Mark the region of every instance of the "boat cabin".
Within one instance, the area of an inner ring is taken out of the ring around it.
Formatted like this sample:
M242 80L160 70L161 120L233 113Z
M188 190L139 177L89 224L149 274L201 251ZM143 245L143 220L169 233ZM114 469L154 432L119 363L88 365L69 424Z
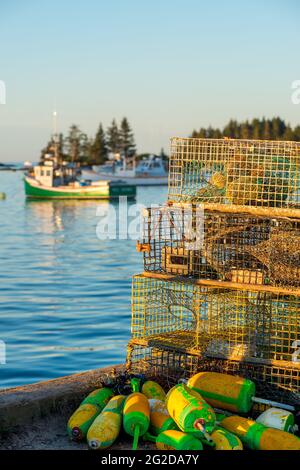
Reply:
M66 162L63 162L61 166L56 166L52 160L47 160L40 164L34 167L34 177L41 185L49 187L53 187L67 185L71 182L76 180L77 172L76 166Z
M143 175L147 176L160 177L167 176L167 172L163 161L161 157L152 156L147 159L140 162L136 169L136 175L139 176L143 176Z
M54 186L54 166L49 164L53 162L46 163L48 164L39 165L34 167L34 178L42 185L50 187Z

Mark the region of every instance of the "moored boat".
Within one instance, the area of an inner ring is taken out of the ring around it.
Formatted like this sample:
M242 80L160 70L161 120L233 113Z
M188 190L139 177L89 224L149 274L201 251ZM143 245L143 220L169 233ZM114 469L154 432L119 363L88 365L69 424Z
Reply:
M121 181L116 182L106 181L92 182L88 184L77 181L71 182L67 185L49 186L41 183L36 179L29 176L24 176L25 193L28 198L41 198L46 199L50 198L61 199L110 199L117 198L120 196L126 196L133 199L136 195L136 185L130 185Z
M32 198L39 198L47 199L51 198L60 199L108 199L117 198L120 196L126 196L130 198L134 198L136 194L136 187L125 182L121 181L98 181L94 182L86 180L82 180L78 179L79 174L77 169L74 165L65 163L59 164L53 159L44 162L34 167L32 171L25 175L24 179L25 191L27 197Z
M141 186L166 186L168 183L168 173L164 162L162 158L153 155L139 162L137 166L133 165L133 168L129 169L127 168L126 159L122 162L108 162L107 164L100 166L93 166L91 170L83 170L82 173L85 177L95 181L99 179L104 180L116 181L120 179L132 185Z

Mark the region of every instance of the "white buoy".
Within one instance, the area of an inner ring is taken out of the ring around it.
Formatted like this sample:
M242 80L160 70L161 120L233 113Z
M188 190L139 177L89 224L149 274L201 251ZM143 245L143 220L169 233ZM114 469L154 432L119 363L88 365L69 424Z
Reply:
M272 407L263 412L256 420L256 422L272 428L278 429L287 432L293 433L298 429L297 425L295 425L294 416L293 414L286 410Z

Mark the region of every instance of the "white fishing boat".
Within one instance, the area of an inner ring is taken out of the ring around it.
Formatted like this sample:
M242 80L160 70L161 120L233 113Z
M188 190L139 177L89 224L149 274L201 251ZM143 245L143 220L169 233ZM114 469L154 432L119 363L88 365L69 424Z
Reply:
M148 158L140 161L137 166L133 165L133 168L129 169L126 166L125 160L122 162L108 162L107 164L99 166L93 166L91 170L82 170L82 176L87 179L95 181L100 179L104 181L108 180L113 181L123 180L132 185L141 186L163 186L168 184L168 172L163 159L153 155Z

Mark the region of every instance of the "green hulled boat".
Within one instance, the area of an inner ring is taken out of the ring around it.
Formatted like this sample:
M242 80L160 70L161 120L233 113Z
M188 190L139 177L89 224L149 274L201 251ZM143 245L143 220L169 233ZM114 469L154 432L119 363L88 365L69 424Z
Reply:
M24 180L26 197L31 198L42 198L47 199L51 198L60 199L108 199L117 198L120 196L126 196L133 199L136 195L136 186L128 184L122 181L118 182L102 181L86 184L76 181L70 182L66 185L50 186L42 184L37 179L30 176L25 176Z

